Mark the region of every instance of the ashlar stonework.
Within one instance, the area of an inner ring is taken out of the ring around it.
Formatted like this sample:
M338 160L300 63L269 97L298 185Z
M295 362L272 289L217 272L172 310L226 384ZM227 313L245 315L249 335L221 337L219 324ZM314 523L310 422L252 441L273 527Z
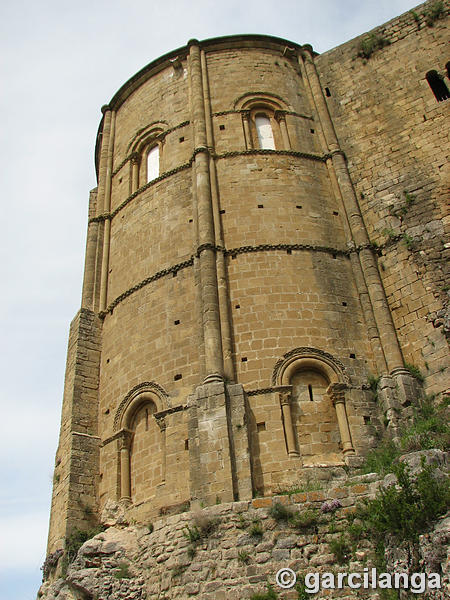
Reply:
M267 498L302 481L350 475L383 435L397 440L422 394L448 394L448 207L449 101L432 87L434 70L443 86L450 87L445 55L449 5L447 0L430 27L425 15L430 2L320 56L309 46L265 35L239 35L189 43L151 62L124 84L102 111L95 153L98 185L90 194L82 307L71 324L59 446L56 458L48 554L63 550L70 533L95 527L105 510L136 526L129 535L132 553L144 536L142 526L161 518L189 521L190 516L171 516L185 509L197 510L221 503L231 513L257 496ZM235 580L238 593L199 586L197 575L184 580L183 596L137 590L133 597L187 597L202 592L201 598L244 597L264 568L265 558L276 546L280 560L297 552L270 539L270 548L262 541L257 563ZM100 568L108 567L115 533L107 531L81 554L107 557ZM121 599L123 579L108 578L109 593L97 587L95 593ZM145 549L151 569L182 552L174 543L163 560ZM235 559L236 545L220 549L222 560ZM213 571L216 548L198 569ZM318 538L314 556L323 561L327 551Z

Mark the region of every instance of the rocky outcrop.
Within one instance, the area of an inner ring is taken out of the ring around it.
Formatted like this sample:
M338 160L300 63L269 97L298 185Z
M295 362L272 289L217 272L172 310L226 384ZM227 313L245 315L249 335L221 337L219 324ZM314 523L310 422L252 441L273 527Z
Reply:
M299 598L299 592L294 589L282 589L276 585L276 572L289 566L302 582L306 573L345 572L363 573L365 567L373 567L373 549L368 539L361 539L353 549L348 539L349 515L361 501L374 497L383 481L375 473L348 478L326 490L318 490L217 505L197 511L163 517L151 525L129 525L124 507L109 501L102 516L106 529L82 545L63 578L43 583L39 593L40 600L169 600L195 598L206 600L243 600L266 591L269 584L274 587L278 598ZM445 600L449 589L449 560L448 545L450 516L440 519L432 530L420 536L420 544L413 549L407 546L398 547L387 539L387 572L439 572L442 576L443 589L428 592L420 596L431 600ZM446 470L447 455L439 451L425 451L402 457L414 473L424 461L435 464L443 475ZM333 598L360 598L362 592L344 585L342 589L333 590ZM377 590L367 589L364 598L381 599ZM321 590L314 598L328 598L327 590Z

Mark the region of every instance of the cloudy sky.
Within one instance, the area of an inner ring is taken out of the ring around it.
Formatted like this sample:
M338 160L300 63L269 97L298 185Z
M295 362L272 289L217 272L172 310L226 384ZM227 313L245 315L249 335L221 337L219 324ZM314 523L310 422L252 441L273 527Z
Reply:
M0 422L0 600L33 600L40 584L40 566L44 562L53 466L58 434L69 321L79 309L87 215L88 191L96 185L93 157L96 132L101 117L100 109L126 80L152 60L194 38L201 39L239 33L265 33L309 44L321 53L414 7L414 0L276 0L229 0L221 1L199 0L126 0L57 0L5 0L0 7L1 122L0 143L4 217L0 242L2 247L0 313L2 350L0 400L2 415Z

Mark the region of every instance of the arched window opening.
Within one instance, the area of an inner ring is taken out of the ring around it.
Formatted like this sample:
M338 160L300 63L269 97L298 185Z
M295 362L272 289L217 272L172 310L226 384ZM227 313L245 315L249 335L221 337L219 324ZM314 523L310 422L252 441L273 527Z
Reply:
M161 432L153 415L157 411L154 402L149 401L139 407L134 416L131 423L131 429L133 433L130 450L131 497L134 504L147 500L155 494L156 488L162 481L162 445Z
M151 181L155 179L159 176L159 145L157 144L151 148L148 153L147 158L147 182Z
M435 97L438 102L443 101L450 98L450 93L445 82L443 77L435 70L432 70L426 73L426 78L429 85Z
M259 113L255 115L255 125L258 138L259 149L275 149L275 144L273 132L270 118L265 114Z
M292 376L291 383L293 387L293 398L299 402L316 401L321 401L329 384L327 378L319 372L315 370L301 370L303 371L298 371Z
M290 378L290 384L292 388L292 396L291 405L293 426L299 452L305 464L336 464L342 462L342 450L340 444L340 432L335 408L327 392L330 382L324 372L311 368L294 371Z

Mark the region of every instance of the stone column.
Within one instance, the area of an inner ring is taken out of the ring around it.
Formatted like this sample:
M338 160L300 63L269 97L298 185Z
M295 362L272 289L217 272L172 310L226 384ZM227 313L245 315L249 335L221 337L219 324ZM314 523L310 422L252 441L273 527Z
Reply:
M373 250L368 237L343 152L340 148L315 66L311 47L303 47L302 55L304 68L314 104L320 121L327 149L331 154L332 164L336 177L343 203L353 242L359 247L359 260L369 296L374 318L377 326L386 363L390 372L403 367L403 359L399 344Z
M283 419L288 455L291 456L299 456L296 446L294 428L292 420L291 405L291 391L284 391L280 392L279 396Z
M166 466L167 462L166 451L166 431L167 427L165 417L160 417L154 416L161 433L161 483L165 483L166 477Z
M280 110L276 110L274 114L275 118L279 124L280 129L283 143L283 149L287 150L291 150L291 146L286 123L285 111Z
M86 252L84 276L83 280L82 303L82 307L93 311L94 296L95 276L96 255L99 224L97 220L92 222L89 222L88 227L86 243ZM96 216L97 208L97 190L92 190L90 193L89 210L89 219L90 219Z
M223 380L223 361L218 286L217 281L214 221L212 204L209 165L209 151L207 145L206 125L199 41L191 40L188 44L190 48L189 60L191 91L191 116L194 132L194 169L195 173L194 182L196 188L198 229L197 250L199 264L201 288L203 333L205 348L205 383Z
M108 215L104 222L104 231L101 274L99 307L100 311L105 310L107 303L107 291L109 263L110 241L111 221L109 216L111 204L112 167L113 163L114 138L115 132L115 111L111 111L111 125L106 165L105 186L103 206L103 214Z
M138 153L133 153L131 160L131 180L130 193L133 193L137 191L139 187L139 166L140 162Z
M122 430L122 434L119 439L120 461L120 501L127 503L131 503L131 484L130 461L130 453L132 436L132 432L127 430Z
M105 202L105 192L107 176L107 167L111 128L111 121L112 111L108 105L104 105L101 109L103 116L103 123L100 134L101 135L98 180L97 203L96 217L103 217ZM104 222L98 222L97 241L95 256L93 300L92 299L93 310L98 310L99 300L103 250L104 226Z
M253 149L253 144L250 126L250 111L248 110L242 110L241 112L243 124L245 139L246 145L246 149Z
M328 389L327 392L330 396L336 411L338 424L342 445L342 449L344 456L351 455L355 453L352 442L345 405L345 393L346 385L344 384L338 383L336 384L331 384Z
M214 142L207 65L205 53L202 49L201 53L202 81L204 97L206 132L207 146L210 151L209 162L213 216L215 237L215 243L217 248L216 261L218 289L222 345L224 369L224 375L228 381L234 381L234 369L232 357L232 331L229 308L229 300L228 285L224 252L224 244L221 220L220 215L220 202L215 160L214 157Z

